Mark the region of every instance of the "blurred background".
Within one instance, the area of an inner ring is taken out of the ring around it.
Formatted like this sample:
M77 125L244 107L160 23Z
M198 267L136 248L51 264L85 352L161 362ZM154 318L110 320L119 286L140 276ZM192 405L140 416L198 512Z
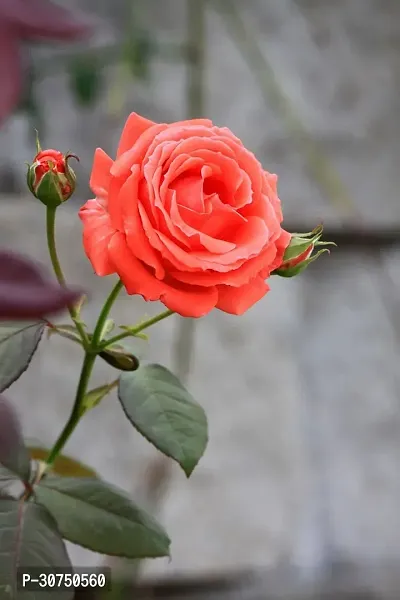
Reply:
M109 564L129 581L140 575L142 597L267 600L271 598L374 600L400 597L400 371L398 367L400 336L400 201L400 0L109 0L77 0L50 5L47 0L0 0L0 233L2 245L19 249L47 264L43 211L26 193L24 163L35 155L35 127L39 130L42 145L79 154L77 195L58 212L59 253L69 282L85 284L91 299L84 316L92 323L112 282L94 276L82 250L77 209L90 195L87 182L96 145L113 155L124 121L131 110L162 123L201 115L233 130L271 172L276 172L288 231L309 231L321 221L338 247L294 280L273 280L271 293L240 319L216 311L197 323L171 318L151 331L149 343L138 341L137 354L165 364L179 374L209 415L210 447L190 480L132 431L113 395L85 418L67 447L67 453L92 465L104 478L121 486L157 515L172 537L172 558L135 565L111 561L70 545L72 560L79 565ZM70 411L81 356L67 341L53 338L43 343L30 369L9 391L22 416L26 435L50 446ZM122 295L113 314L123 324L157 312L161 307ZM95 377L99 384L112 377L111 368L99 364ZM122 590L118 598L133 597Z

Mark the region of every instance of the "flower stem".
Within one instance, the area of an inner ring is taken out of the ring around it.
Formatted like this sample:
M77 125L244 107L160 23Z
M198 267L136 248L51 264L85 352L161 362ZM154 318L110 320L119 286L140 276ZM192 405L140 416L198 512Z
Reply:
M82 415L81 407L86 393L93 368L99 349L98 347L106 320L113 304L117 297L122 287L122 283L118 281L107 298L103 306L96 324L92 338L86 348L84 360L82 365L81 372L74 403L72 411L68 420L64 428L50 452L46 461L47 466L51 466L54 462L59 454L62 450L75 429Z
M151 326L163 320L174 313L174 311L167 310L143 322L135 327L130 328L129 331L125 331L103 342L98 348L99 350L103 350L109 346L125 338L130 336L134 336L139 333Z
M107 320L111 308L123 286L122 282L119 280L113 288L106 301L102 309L95 327L91 341L91 347L94 352L98 351L98 346L100 346L101 338L106 320Z
M48 249L54 272L59 283L62 287L66 287L66 281L61 267L56 248L55 235L55 225L56 209L54 208L47 207L46 212L46 228ZM80 321L78 311L74 305L70 305L68 308L70 315L79 333L85 348L87 348L89 344L89 339L86 333L83 325Z
M59 454L63 449L68 440L75 429L80 419L81 415L80 406L86 392L89 381L96 358L96 354L93 354L86 352L82 367L74 404L71 414L64 428L50 452L46 460L46 463L49 467L53 464Z

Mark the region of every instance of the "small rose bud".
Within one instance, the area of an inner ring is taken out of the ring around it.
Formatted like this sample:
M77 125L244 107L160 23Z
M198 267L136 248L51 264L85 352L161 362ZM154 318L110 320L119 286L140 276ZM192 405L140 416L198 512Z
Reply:
M307 266L313 262L322 254L329 251L326 247L313 254L314 250L319 246L336 245L332 242L325 242L320 240L323 232L323 227L321 224L311 232L303 234L293 234L290 242L285 252L281 266L272 273L284 277L292 277L302 272Z
M33 195L49 208L55 208L69 199L75 190L76 182L76 177L74 172L69 166L68 161L71 157L79 160L77 156L69 153L64 155L59 151L52 149L42 151L40 150L37 154L32 165L28 166L27 180L28 186Z

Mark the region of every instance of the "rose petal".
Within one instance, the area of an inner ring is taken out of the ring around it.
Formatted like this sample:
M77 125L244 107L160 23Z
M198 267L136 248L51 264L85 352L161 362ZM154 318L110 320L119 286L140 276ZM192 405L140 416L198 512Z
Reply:
M267 197L271 203L274 209L278 219L281 224L283 218L281 204L277 191L277 182L278 178L276 174L272 174L264 170L263 185L263 190L262 188L263 195Z
M138 181L140 173L140 168L136 165L132 170L132 174L125 183L121 189L119 198L121 203L121 208L123 216L124 231L126 235L127 245L136 257L154 269L155 275L158 279L163 279L165 275L165 270L158 255L150 243L144 231L143 225L139 211L138 190Z
M162 243L172 256L184 266L184 271L188 268L195 268L204 270L211 269L222 272L231 270L252 256L259 254L268 241L268 230L266 224L260 219L256 217L251 217L245 225L235 233L236 248L224 254L215 254L205 251L187 252L181 248L175 243L160 232L155 232ZM172 260L173 264L177 262Z
M174 195L175 203L188 208L193 211L200 212L204 212L204 181L201 172L192 172L192 174L185 174L172 183L171 188L177 193Z
M184 153L190 153L190 149L193 145L192 139L197 137L204 138L208 138L215 137L211 129L202 125L182 125L179 123L174 123L173 125L164 127L160 132L156 134L148 147L144 160L147 161L155 151L156 151L160 144L167 142L181 142L184 140L188 140L189 148L188 152Z
M261 277L256 277L253 281L241 287L236 288L225 285L221 285L217 286L218 292L218 301L216 307L221 310L227 313L237 315L241 315L243 314L263 297L270 289Z
M86 254L90 261L96 274L102 276L108 275L115 272L113 264L109 259L108 247L111 240L116 231L112 225L110 217L107 211L106 203L100 198L96 198L88 201L79 211L79 216L83 223L83 243Z
M195 119L184 120L175 122L170 124L170 128L175 127L186 127L188 126L193 127L197 127L199 126L209 128L213 127L213 124L211 120L203 118L193 118Z
M97 148L94 155L94 160L89 184L91 189L96 196L107 198L111 177L110 170L113 164L113 160L100 148Z
M254 217L260 218L266 223L268 223L269 235L269 239L271 242L276 240L280 234L281 230L281 224L275 209L267 197L262 194L257 200L241 209L240 213L247 219Z
M220 152L216 152L201 148L193 149L192 157L201 159L205 168L202 173L204 184L204 193L209 194L217 192L221 199L225 201L229 205L243 183L244 173L235 161L231 156L225 156ZM251 187L248 179L248 188L250 192L248 201L251 201ZM179 204L192 208L187 202L182 202L178 200ZM179 182L181 184L185 181L182 177ZM175 183L171 184L175 187Z
M169 235L170 234L184 246L190 249L190 245L186 237L175 225L172 221L168 212L166 204L168 203L168 196L164 194L164 197L161 196L161 190L162 166L148 163L143 169L147 184L148 198L148 202L153 208L152 214L154 215L154 209L157 213L155 221L157 228Z
M246 284L262 272L267 274L262 279L269 277L270 273L281 264L282 260L279 260L279 264L275 266L276 263L277 249L275 244L269 244L259 255L252 258L242 264L238 268L225 273L223 277L224 284L235 287L240 287ZM187 272L173 271L170 275L178 280L188 284L203 286L211 286L220 284L221 280L221 273L209 270L202 272ZM284 257L282 252L281 257Z
M197 152L199 149L211 151L215 153L219 153L227 157L235 158L235 155L231 147L221 138L199 136L199 140L202 140L200 146L194 150L194 154L190 156L197 156ZM178 159L181 155L189 156L188 152L190 147L193 151L193 147L190 141L190 137L187 139L179 140L176 144L174 149L165 164L165 167L167 171L172 167L174 161Z
M33 262L21 255L5 251L0 251L0 319L16 319L26 320L40 318L63 311L72 303L78 300L82 292L62 287L57 283L47 279L40 268Z
M260 271L260 276L266 279L275 269L279 268L282 263L285 251L291 240L291 234L285 230L281 229L280 235L278 239L275 243L276 244L277 252L274 260L269 267L265 268Z
M114 163L111 169L111 176L122 179L129 176L132 166L137 165L142 165L146 153L149 145L156 134L164 129L166 125L155 125L145 130L143 134L139 137L132 148L120 156ZM120 187L117 186L115 192L110 189L109 196L109 203L114 213L114 217L118 220L122 217L118 213L118 202L117 197ZM146 207L150 218L155 221L157 219L156 208L148 201ZM140 185L139 194L143 203L148 197L148 193ZM112 181L110 187L114 183Z
M162 223L158 224L156 229L150 219L148 213L145 209L143 204L140 201L139 206L139 213L141 217L144 229L149 240L153 247L160 251L164 250L157 235L158 230L169 237L172 235L175 241L180 243L182 247L190 249L190 245L186 237L173 223L166 210L160 204L160 209L164 217L164 227ZM142 196L139 192L139 195L142 200Z
M142 134L148 129L156 124L152 121L133 112L129 116L122 132L117 152L117 159L124 153L132 148Z
M233 207L222 203L218 196L215 194L206 198L205 203L207 209L202 215L185 207L179 206L179 212L186 223L198 231L200 231L212 237L217 237L222 240L233 243L232 238L234 238L236 230L248 221L236 211ZM209 217L212 212L212 218Z
M186 234L191 241L191 246L193 250L204 249L216 254L221 254L233 250L236 246L235 244L209 236L205 233L196 230L184 222L181 216L177 203L176 197L174 196L171 202L171 216L172 222L176 224L176 226L180 228L182 232Z
M218 296L216 288L199 288L177 283L176 287L166 282L157 280L133 254L128 247L125 236L119 232L112 239L110 245L110 256L114 262L115 268L126 288L128 294L139 294L147 301L159 300L171 310L185 317L201 317L211 311L215 306Z

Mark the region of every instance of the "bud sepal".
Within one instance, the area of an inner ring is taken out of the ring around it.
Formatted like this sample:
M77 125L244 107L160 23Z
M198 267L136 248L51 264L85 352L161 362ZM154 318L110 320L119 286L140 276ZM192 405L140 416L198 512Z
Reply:
M318 247L331 245L335 246L335 242L327 242L321 240L323 232L323 226L319 225L313 231L302 234L296 233L292 234L291 240L285 251L282 263L279 268L272 273L286 278L296 276L307 268L307 266L313 262L324 253L329 253L329 249L325 247L314 253L314 250Z

